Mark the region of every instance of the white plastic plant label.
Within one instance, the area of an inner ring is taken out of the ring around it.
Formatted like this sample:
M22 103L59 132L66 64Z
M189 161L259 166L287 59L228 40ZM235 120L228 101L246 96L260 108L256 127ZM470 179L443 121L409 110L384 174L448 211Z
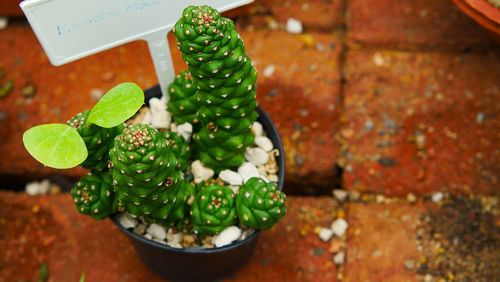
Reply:
M24 0L20 5L30 24L52 64L58 66L101 51L136 40L146 40L148 44L163 94L166 95L166 89L168 85L174 78L174 70L166 36L180 17L184 8L190 5L208 5L221 11L226 11L249 3L254 0L206 0L202 1L186 0Z

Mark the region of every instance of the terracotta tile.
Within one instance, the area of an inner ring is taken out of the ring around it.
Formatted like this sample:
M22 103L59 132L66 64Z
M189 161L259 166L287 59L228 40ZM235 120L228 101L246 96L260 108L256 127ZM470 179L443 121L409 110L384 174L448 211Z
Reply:
M344 281L417 281L416 274L406 269L404 265L405 260L414 261L420 257L414 234L421 213L426 211L426 206L421 204L415 205L381 204L366 204L348 203L347 220L349 224L347 244L346 262L344 266Z
M351 46L359 43L363 45L418 49L433 49L446 50L450 49L457 50L482 49L494 45L480 26L459 10L450 0L428 0L422 1L402 0L389 0L385 1L373 0L354 0L347 1L348 13L348 35Z
M353 51L348 54L346 68L345 119L347 124L342 132L348 148L344 179L344 188L363 190L394 195L404 195L409 192L424 194L434 191L444 191L454 193L493 193L497 191L500 172L499 160L500 121L497 117L500 112L500 96L498 76L500 72L500 58L494 53L474 54L417 53L386 51Z

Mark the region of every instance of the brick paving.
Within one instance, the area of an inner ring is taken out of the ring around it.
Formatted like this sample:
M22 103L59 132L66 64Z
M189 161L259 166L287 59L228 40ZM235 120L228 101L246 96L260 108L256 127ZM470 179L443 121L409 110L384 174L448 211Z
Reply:
M438 205L419 202L373 203L373 193L406 197L410 192L419 197L435 193L498 195L500 140L500 63L499 50L478 25L463 14L450 1L370 0L311 0L293 1L258 1L227 15L235 17L247 50L258 70L258 102L275 122L284 142L287 162L286 192L297 195L329 194L334 187L363 192L363 203L347 203L340 205L330 197L289 197L289 213L274 229L262 233L252 259L227 281L335 281L341 278L347 281L413 281L420 278L407 265L418 265L420 252L415 241L415 227L421 214ZM133 81L145 88L156 84L156 78L145 42L135 42L59 67L51 66L27 23L17 20L0 31L0 66L5 72L0 85L12 78L14 89L0 101L0 174L23 178L43 178L55 172L37 164L25 151L21 143L22 132L39 123L62 122L95 103L95 96L124 81ZM75 281L85 271L88 281L161 281L139 261L127 240L109 220L96 222L75 212L69 195L29 196L25 194L0 191L0 248L4 251L0 259L0 281L36 280L42 261L47 265L52 281ZM315 233L318 227L328 227L336 217L345 217L350 226L345 241L346 260L342 266L333 265L332 242L322 242ZM292 17L302 21L304 34L290 34L285 31L286 21ZM185 69L172 37L170 43L176 71ZM22 89L31 84L37 87L33 97L22 96ZM73 177L80 177L85 171L74 169L63 172Z

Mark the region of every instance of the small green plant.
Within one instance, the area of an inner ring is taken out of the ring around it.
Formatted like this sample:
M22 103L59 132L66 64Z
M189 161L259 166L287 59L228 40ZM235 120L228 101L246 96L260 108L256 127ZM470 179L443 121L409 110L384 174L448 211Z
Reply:
M24 132L23 140L25 147L32 156L46 166L62 169L79 165L91 171L73 187L72 194L77 211L98 220L103 219L116 212L125 212L149 222L177 228L203 236L215 234L238 222L256 229L269 229L286 213L285 198L275 184L267 183L259 178L251 179L235 194L231 188L209 181L195 188L188 173L190 165L195 158L218 171L239 166L244 160L244 149L255 141L250 129L257 117L255 94L256 72L245 52L243 44L231 20L223 17L215 10L207 6L196 7L190 6L184 10L182 17L174 27L183 57L189 66L189 71L181 72L168 88L172 98L167 106L177 123L200 123L192 141L187 141L179 134L168 131L160 131L145 124L123 125L144 105L144 93L140 87L132 83L122 83L112 89L90 110L77 115L65 124L39 125Z

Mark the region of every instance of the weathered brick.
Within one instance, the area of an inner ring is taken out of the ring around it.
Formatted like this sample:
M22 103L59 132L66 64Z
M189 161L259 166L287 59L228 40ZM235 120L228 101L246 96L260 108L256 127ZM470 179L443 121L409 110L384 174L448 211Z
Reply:
M348 208L348 218L349 226L347 238L347 252L343 275L345 281L417 281L416 273L406 270L403 262L412 261L416 265L420 254L417 248L417 242L414 234L421 213L428 209L423 205L373 204L365 204L349 203Z
M335 137L340 128L339 61L340 47L339 36L319 33L309 34L307 44L313 43L311 47L305 44L300 35L292 35L284 32L272 31L258 31L256 32L242 32L241 35L245 42L246 50L258 70L257 89L257 99L261 107L268 113L278 129L284 144L287 169L285 178L287 183L286 190L295 193L305 194L328 193L335 185L337 176L336 161L339 145ZM271 75L270 69L274 69Z
M84 271L86 275L86 281L163 281L141 262L127 238L109 220L95 221L87 216L80 215L75 209L70 195L64 194L45 196L30 196L24 193L0 192L0 223L3 238L0 242L2 253L0 260L2 267L2 276L6 281L19 280L36 280L40 262L44 262L48 267L51 279L55 281L77 281ZM315 225L328 226L333 219L334 211L330 198L301 198L289 197L287 202L288 212L271 230L262 232L256 246L255 253L245 266L233 276L238 281L294 281L304 279L315 281L333 281L336 276L336 271L328 251L312 253L314 249L328 250L328 243L322 242L313 231Z
M365 45L417 49L421 48L447 50L447 49L462 50L474 49L494 45L480 26L463 13L450 0L428 0L422 1L402 0L389 0L385 1L373 0L352 0L347 3L349 17L348 24L348 38L352 45L359 43Z
M105 51L59 67L51 66L38 41L27 23L24 24L13 24L0 31L0 66L5 72L4 77L0 79L0 85L11 79L14 83L14 88L8 95L0 100L0 173L6 174L27 175L31 177L40 177L53 173L54 170L43 166L33 159L24 148L22 141L22 133L31 127L39 124L56 122L63 123L79 112L90 108L97 102L91 98L91 93L97 91L103 94L117 84L128 81L134 82L145 89L158 83L149 52L145 42L134 42ZM185 68L180 56L175 47L175 39L171 37L170 43L174 56L174 63L177 70ZM24 97L21 93L24 87L29 83L35 84L36 90L34 97L30 98ZM63 171L72 176L80 176L85 172L79 168Z
M331 198L327 197L314 198L310 197L288 197L287 204L287 214L270 230L261 232L256 248L255 253L247 264L241 270L236 272L234 279L240 281L336 281L337 271L331 259L331 255L328 251L329 243L321 241L313 231L316 226L329 227L334 218L335 211Z
M453 193L468 192L492 194L498 192L500 148L500 121L497 117L500 112L500 93L499 89L500 57L496 53L473 54L418 53L386 51L352 51L347 56L346 62L345 114L346 126L342 132L348 148L343 185L348 189L356 189L390 194L403 195L409 192L424 194L434 191L445 191Z
M250 23L259 26L263 24L267 24L271 19L275 20L280 24L286 24L287 20L292 18L300 21L306 31L330 31L341 26L344 22L344 1L340 0L303 0L299 1L279 0L274 0L270 1L264 0L256 0L250 11Z

